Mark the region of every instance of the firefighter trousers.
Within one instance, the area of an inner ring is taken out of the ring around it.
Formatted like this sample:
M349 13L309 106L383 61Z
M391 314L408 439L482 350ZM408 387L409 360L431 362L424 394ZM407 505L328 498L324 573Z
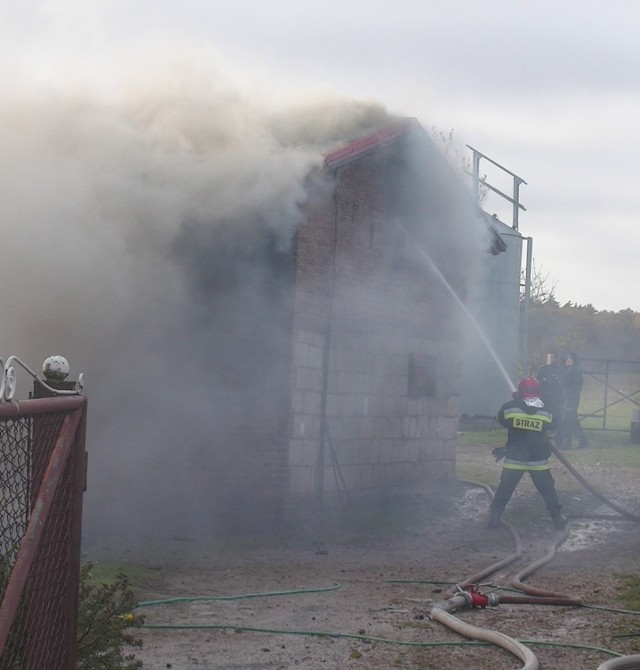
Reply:
M560 511L560 507L553 477L549 469L543 470L529 470L513 469L503 468L501 475L500 482L494 497L491 508L494 513L501 513L507 505L523 475L528 472L535 487L542 497L550 514L554 517L558 515Z

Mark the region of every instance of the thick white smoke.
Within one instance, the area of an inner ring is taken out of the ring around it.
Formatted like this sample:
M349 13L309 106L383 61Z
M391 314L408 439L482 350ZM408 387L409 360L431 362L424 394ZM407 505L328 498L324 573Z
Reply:
M188 61L157 64L142 75L132 74L106 91L88 81L75 81L74 86L7 81L0 105L0 142L4 164L0 184L0 214L3 223L2 260L0 266L3 357L14 353L36 368L50 353L62 354L71 361L72 375L85 372L90 403L89 445L90 455L89 487L86 498L88 527L134 523L134 530L153 524L130 513L145 501L166 524L184 522L185 506L176 505L178 520L162 509L162 500L180 501L192 484L195 457L189 445L206 443L204 416L213 411L209 398L214 377L200 364L214 345L212 325L202 314L208 306L197 302L198 285L211 281L210 265L223 274L225 258L267 231L286 251L298 223L308 175L322 160L323 151L383 124L389 116L380 105L347 100L323 100L279 109L243 95L210 65ZM259 268L252 267L252 282L259 283Z

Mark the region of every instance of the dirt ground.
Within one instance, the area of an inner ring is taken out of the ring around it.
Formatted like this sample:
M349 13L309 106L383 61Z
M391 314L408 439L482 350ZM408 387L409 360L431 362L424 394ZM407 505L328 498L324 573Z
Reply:
M135 652L145 668L182 670L287 669L473 668L498 670L523 667L521 660L496 646L474 643L428 617L431 607L455 584L513 553L514 541L507 529L487 530L485 521L489 500L484 489L460 482L435 498L433 489L393 496L380 503L358 502L340 512L300 524L295 531L250 542L230 540L216 546L182 537L170 550L182 560L147 562L147 568L158 573L157 585L143 594L143 599L189 598L194 600L140 608L147 625L169 625L169 629L144 628L140 633L145 646ZM541 668L572 670L594 668L613 657L606 650L624 654L639 653L640 638L615 636L640 630L640 619L635 615L598 608L624 609L619 597L620 574L638 574L640 562L640 526L617 515L586 490L556 460L553 470L565 511L570 518L570 534L551 560L525 579L528 584L582 598L585 608L521 604L456 612L463 622L502 632L525 643L535 653ZM504 518L516 528L523 545L522 557L484 580L500 588L498 594L510 593L512 576L545 555L557 536L535 491L526 478L509 505ZM580 471L603 494L635 514L640 514L640 496L635 469L603 469L596 465ZM457 462L481 474L495 486L500 470L483 447L463 447ZM485 584L483 594L494 587Z

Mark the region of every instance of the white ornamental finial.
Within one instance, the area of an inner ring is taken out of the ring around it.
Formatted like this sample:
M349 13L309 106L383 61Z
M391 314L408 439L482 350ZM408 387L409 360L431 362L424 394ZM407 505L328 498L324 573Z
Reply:
M0 402L7 401L12 401L17 387L15 370L12 364L17 363L40 384L54 395L79 395L84 387L84 374L80 374L74 388L64 389L58 389L51 386L47 382L53 383L64 381L69 374L70 368L67 358L57 355L48 357L44 362L42 368L46 381L42 380L32 369L16 356L10 356L5 363L0 357L0 366L2 366L2 376L0 380Z
M42 368L44 374L47 380L58 381L63 381L68 376L70 369L67 359L62 356L56 355L48 357L44 362Z

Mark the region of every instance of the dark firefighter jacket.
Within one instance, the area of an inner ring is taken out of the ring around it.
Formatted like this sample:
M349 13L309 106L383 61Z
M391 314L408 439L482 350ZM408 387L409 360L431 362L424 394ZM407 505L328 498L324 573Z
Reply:
M522 398L516 398L504 404L500 409L497 415L497 420L501 425L506 427L508 432L504 465L504 469L535 470L546 470L550 468L549 457L551 453L547 431L555 427L553 415L544 408L529 406Z

